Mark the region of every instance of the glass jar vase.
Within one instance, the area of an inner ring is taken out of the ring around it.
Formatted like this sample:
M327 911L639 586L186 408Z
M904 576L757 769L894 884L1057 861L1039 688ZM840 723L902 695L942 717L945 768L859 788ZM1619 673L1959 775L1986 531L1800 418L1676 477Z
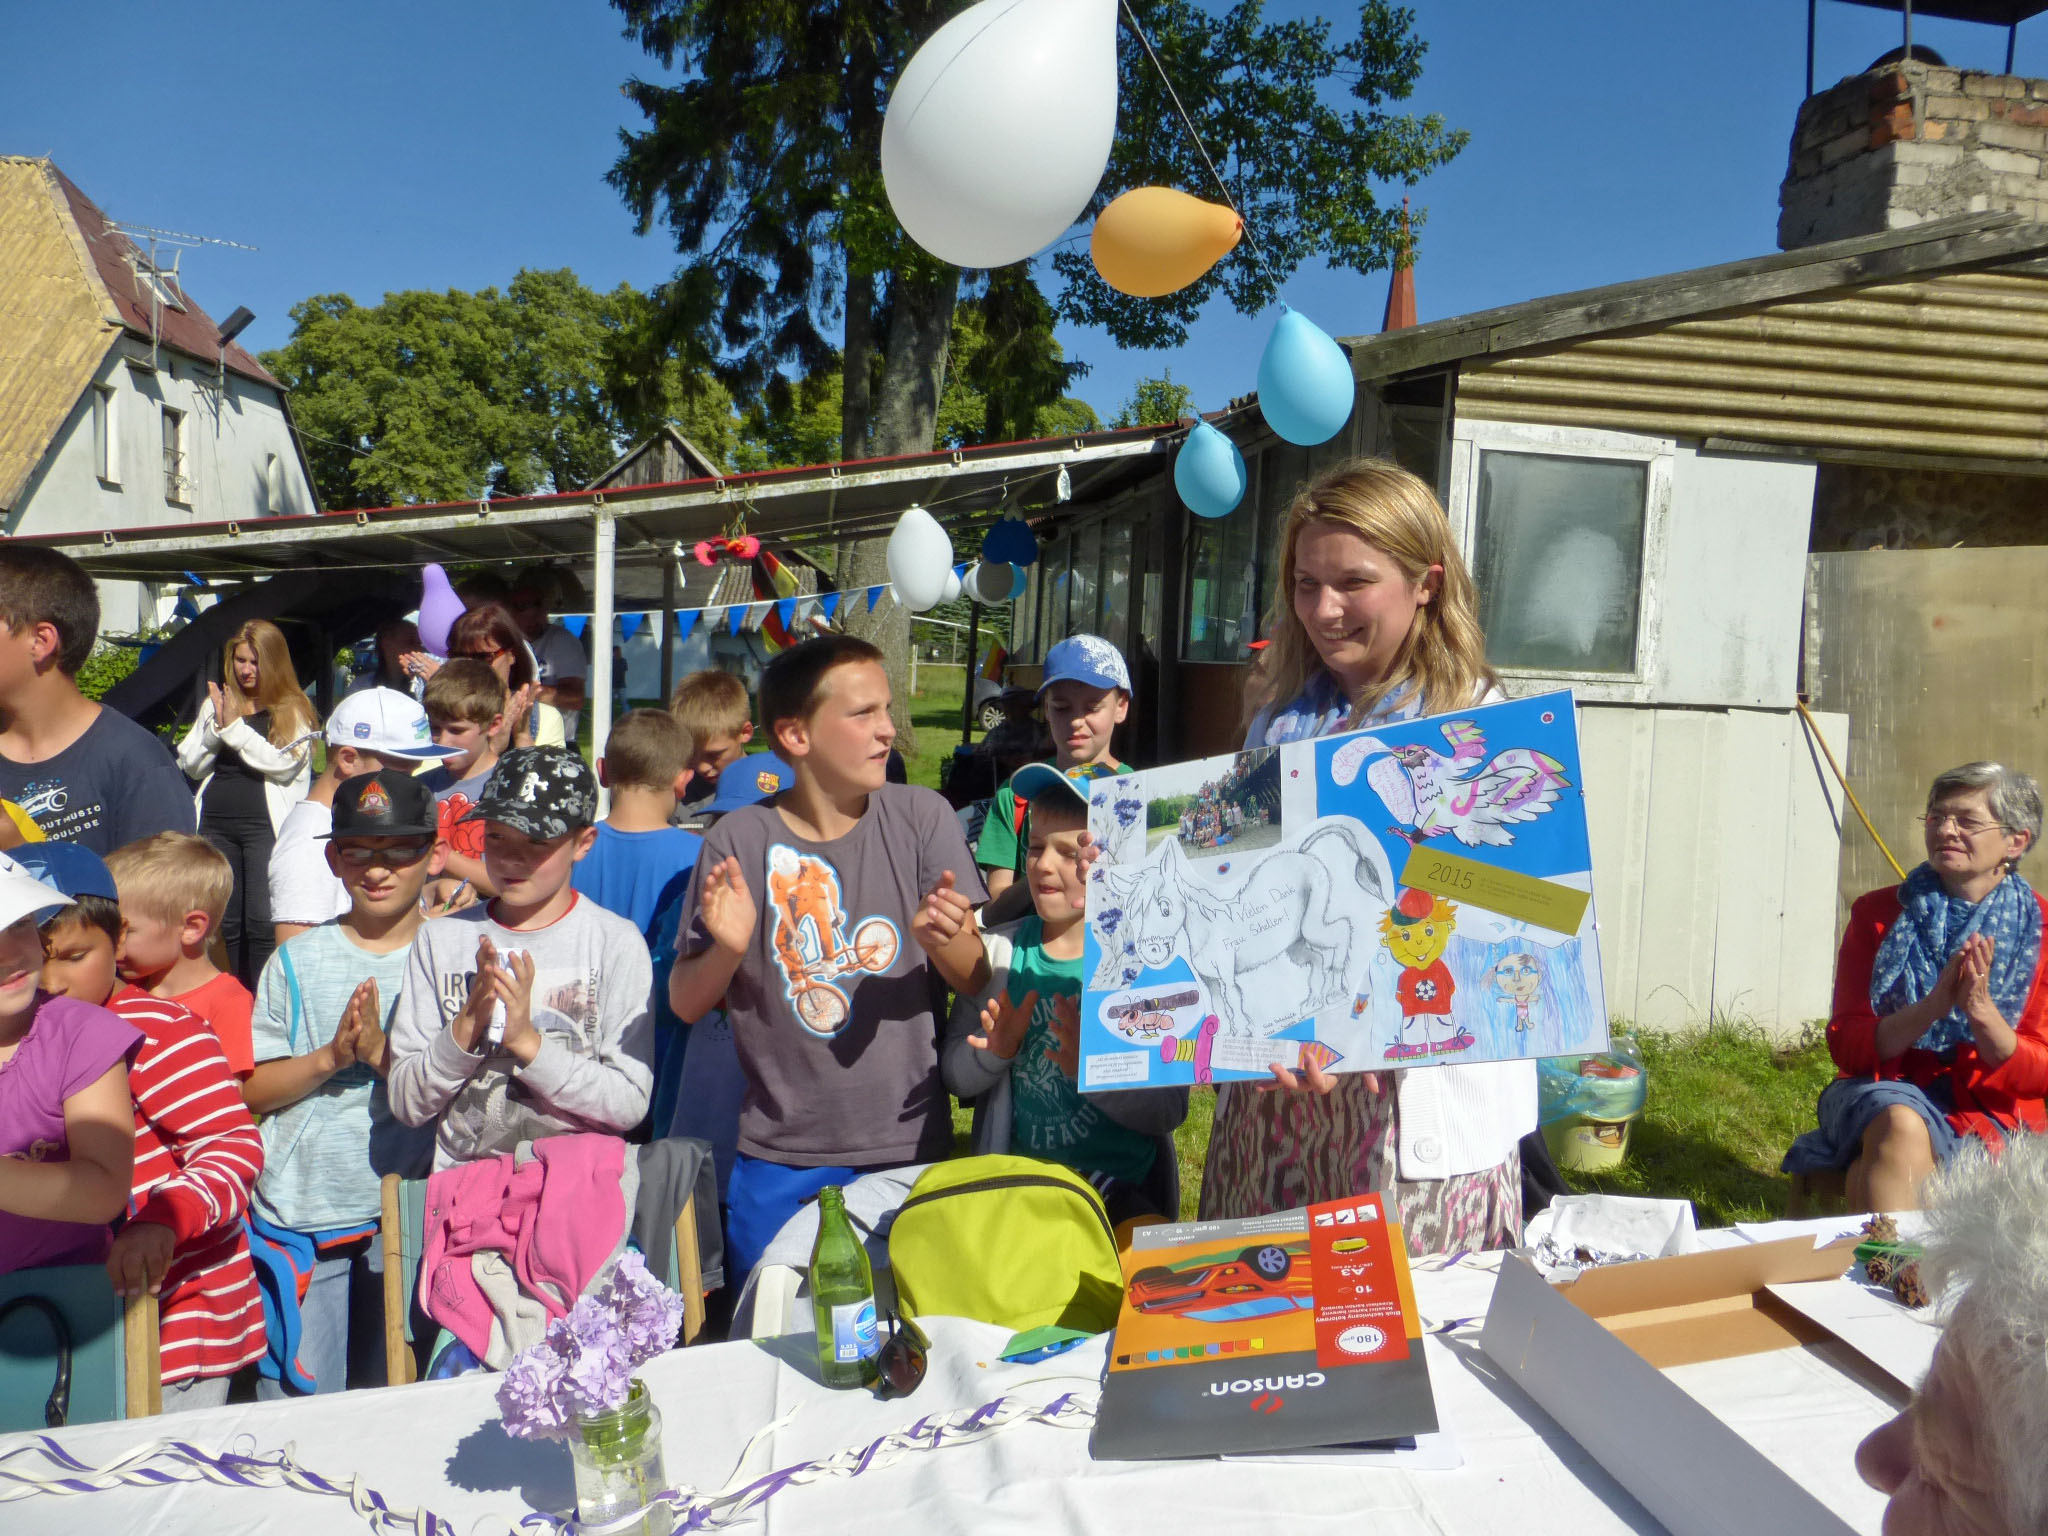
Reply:
M602 1528L608 1536L670 1536L674 1517L668 1504L650 1509L654 1496L666 1489L661 1446L661 1416L641 1381L634 1379L627 1403L613 1412L578 1417L576 1436L568 1441L573 1463L578 1525L588 1532ZM631 1517L644 1511L644 1517L634 1522Z

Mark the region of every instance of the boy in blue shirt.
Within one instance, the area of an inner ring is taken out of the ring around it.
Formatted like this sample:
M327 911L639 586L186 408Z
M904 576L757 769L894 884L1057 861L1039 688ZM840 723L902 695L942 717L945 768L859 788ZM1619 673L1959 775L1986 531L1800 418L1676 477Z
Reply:
M721 1134L716 1115L709 1123L693 1109L685 1112L686 1126L674 1126L684 1070L686 1036L667 1002L666 976L674 958L682 904L702 841L696 833L669 825L679 799L691 782L694 745L687 729L669 711L643 708L624 715L612 728L598 770L599 781L610 791L610 809L589 852L573 868L571 882L576 891L632 923L644 934L654 964L655 1078L650 1121L654 1137L683 1133L710 1140L718 1152L722 1184L737 1133L737 1061L731 1064L735 1088Z
M274 952L259 978L252 1020L254 1068L243 1089L246 1101L262 1118L265 1163L252 1199L257 1235L270 1228L274 1247L308 1242L316 1261L300 1309L298 1361L322 1394L383 1383L381 1254L375 1240L383 1172L417 1172L431 1150L430 1136L401 1126L393 1117L383 1086L390 1062L388 1032L416 934L422 925L421 894L445 858L434 800L423 779L406 771L387 769L347 780L336 789L326 859L350 898L349 912L291 938ZM256 1383L260 1398L288 1396L293 1372Z

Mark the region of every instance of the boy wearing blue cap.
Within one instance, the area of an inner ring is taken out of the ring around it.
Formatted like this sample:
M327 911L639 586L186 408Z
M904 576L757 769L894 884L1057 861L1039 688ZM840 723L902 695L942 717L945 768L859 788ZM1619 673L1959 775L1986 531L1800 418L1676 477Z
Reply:
M1110 752L1114 729L1127 718L1131 696L1129 673L1124 658L1107 640L1082 633L1057 642L1047 653L1038 698L1045 714L1055 751L1054 769L1082 780L1129 771ZM1010 785L998 790L974 852L993 901L1026 875L1027 850L1024 812ZM996 915L1024 913L1029 904L1012 899Z

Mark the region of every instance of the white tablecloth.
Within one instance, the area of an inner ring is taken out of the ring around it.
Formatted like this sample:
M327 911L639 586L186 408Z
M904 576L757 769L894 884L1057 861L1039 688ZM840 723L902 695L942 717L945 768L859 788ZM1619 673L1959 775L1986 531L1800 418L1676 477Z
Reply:
M1066 1532L1126 1536L1139 1532L1373 1531L1376 1536L1441 1536L1448 1532L1585 1535L1661 1528L1478 1351L1476 1327L1427 1340L1439 1416L1465 1458L1457 1471L1410 1471L1329 1461L1092 1463L1084 1431L1024 1424L982 1443L924 1452L856 1477L789 1489L764 1506L758 1528L771 1533ZM166 1433L211 1450L273 1451L289 1445L303 1466L339 1482L354 1474L398 1508L422 1506L450 1519L462 1536L498 1529L535 1509L567 1510L573 1502L568 1451L554 1444L511 1441L498 1427L493 1378L478 1377L55 1432L68 1452L94 1465ZM933 1319L931 1376L910 1400L881 1403L865 1392L830 1392L816 1384L807 1336L673 1351L641 1372L662 1411L668 1477L709 1492L724 1487L750 1434L795 1408L800 1410L748 1467L750 1476L864 1443L926 1415L977 1406L1007 1392L1047 1400L1069 1387L1093 1388L1103 1367L1102 1340L1035 1367L998 1364L1005 1330L951 1319ZM1846 1450L1892 1411L1879 1396L1799 1350L1688 1369L1687 1387L1723 1413L1861 1530L1876 1533L1881 1500L1856 1484ZM342 1498L198 1485L36 1498L0 1506L0 1531L89 1535L146 1530L153 1536L228 1536L257 1532L312 1536L365 1530ZM1490 1267L1417 1273L1417 1300L1429 1323L1482 1316L1491 1290ZM0 1436L0 1453L23 1442Z

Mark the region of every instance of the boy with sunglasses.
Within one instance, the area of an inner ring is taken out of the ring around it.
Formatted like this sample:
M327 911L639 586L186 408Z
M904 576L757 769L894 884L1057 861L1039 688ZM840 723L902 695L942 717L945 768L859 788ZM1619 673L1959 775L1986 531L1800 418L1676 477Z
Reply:
M384 1089L390 1058L388 1031L422 915L420 895L445 858L433 795L419 776L388 769L346 780L335 789L327 862L347 892L350 910L336 920L299 934L275 952L259 979L252 1028L256 1065L243 1090L249 1107L262 1115L265 1164L254 1191L254 1214L282 1240L307 1239L314 1258L311 1282L301 1302L299 1346L278 1378L260 1377L259 1397L283 1397L301 1370L319 1393L383 1383L380 1258L375 1241L382 1174L425 1162L426 1138L394 1120Z

